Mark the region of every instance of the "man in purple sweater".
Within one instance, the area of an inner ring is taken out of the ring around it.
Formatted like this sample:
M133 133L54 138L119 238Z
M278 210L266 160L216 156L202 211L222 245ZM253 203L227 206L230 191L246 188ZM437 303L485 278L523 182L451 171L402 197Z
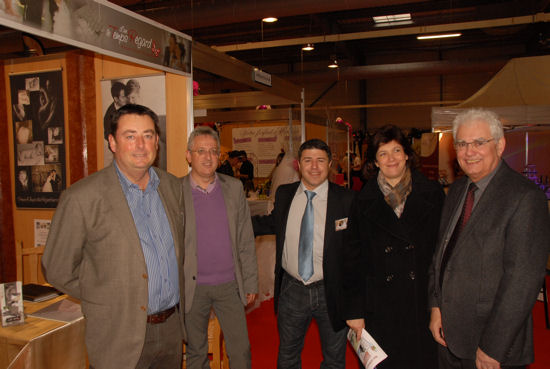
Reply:
M251 359L244 307L253 302L256 297L258 286L256 253L250 213L241 182L237 179L216 172L218 165L220 149L219 137L215 131L208 127L200 126L195 129L189 137L186 157L192 168L191 173L183 178L183 186L186 219L185 228L185 320L187 332L187 369L209 369L207 353L208 346L207 331L211 307L218 318L225 338L231 369L251 369Z

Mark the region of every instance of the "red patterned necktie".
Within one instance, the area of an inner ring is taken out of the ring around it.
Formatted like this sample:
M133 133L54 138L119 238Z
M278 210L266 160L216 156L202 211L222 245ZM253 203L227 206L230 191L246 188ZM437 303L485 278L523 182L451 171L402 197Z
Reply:
M474 203L475 197L475 191L477 190L477 186L473 182L469 185L467 194L462 209L461 214L456 224L450 240L445 248L441 264L440 273L440 285L442 285L444 272L448 262L452 254L454 248L457 242L459 235L468 221L471 215Z

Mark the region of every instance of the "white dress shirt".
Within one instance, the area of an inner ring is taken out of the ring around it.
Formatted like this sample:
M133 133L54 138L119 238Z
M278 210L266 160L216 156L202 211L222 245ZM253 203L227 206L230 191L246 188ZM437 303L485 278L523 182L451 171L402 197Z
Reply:
M312 191L316 193L312 200L314 211L314 229L313 256L314 272L311 278L305 283L298 272L298 250L301 222L307 203L307 196L304 192L306 189L303 183L300 184L292 201L289 212L286 229L282 260L282 266L286 272L298 280L303 281L306 285L323 279L323 252L325 229L327 206L328 184L328 180L326 180Z

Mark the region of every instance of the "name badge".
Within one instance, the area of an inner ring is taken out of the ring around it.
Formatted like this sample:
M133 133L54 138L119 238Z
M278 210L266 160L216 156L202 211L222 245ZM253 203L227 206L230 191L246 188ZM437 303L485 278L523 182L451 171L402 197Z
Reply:
M335 221L335 231L339 231L347 229L348 217L336 220Z

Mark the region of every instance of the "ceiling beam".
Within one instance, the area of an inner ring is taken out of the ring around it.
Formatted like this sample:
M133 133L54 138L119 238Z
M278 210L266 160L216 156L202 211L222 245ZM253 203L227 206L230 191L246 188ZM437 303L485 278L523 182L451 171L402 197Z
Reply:
M502 18L486 20L454 23L437 25L418 26L359 32L318 36L313 36L267 41L255 42L218 46L211 46L215 49L221 52L241 51L266 48L301 45L308 43L318 44L324 43L356 40L398 36L439 33L446 32L500 27L539 23L550 21L550 13L538 13L533 15Z
M273 95L263 91L251 91L249 92L240 92L216 94L200 95L193 98L194 109L215 109L228 108L251 107L255 107L261 105L291 105L296 103L283 97Z
M249 86L257 90L264 91L275 96L278 96L294 103L301 103L301 88L274 75L271 76L271 82L272 86L268 86L255 82L253 78L254 67L224 53L217 51L206 45L197 42L193 42L192 51L193 67Z
M366 80L370 79L415 76L449 75L458 74L491 72L495 72L501 69L508 61L508 59L491 59L487 60L446 60L402 63L373 65L342 67L332 70L312 71L296 73L278 74L283 79L297 83L326 82L330 81L353 80Z

